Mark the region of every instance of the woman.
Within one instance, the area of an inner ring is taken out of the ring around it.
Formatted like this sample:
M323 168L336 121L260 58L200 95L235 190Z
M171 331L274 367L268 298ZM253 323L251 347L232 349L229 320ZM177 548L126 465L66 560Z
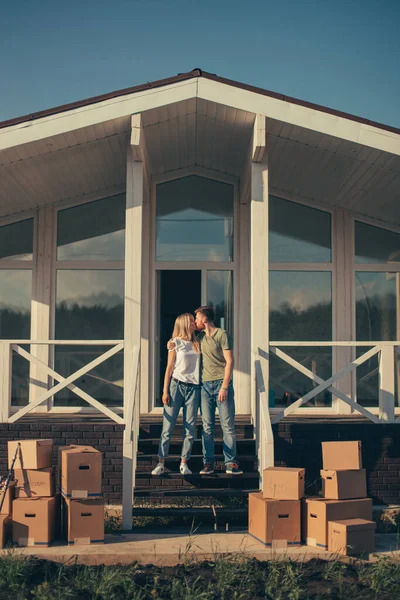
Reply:
M157 476L164 474L165 469L164 464L168 454L170 440L180 409L183 408L183 418L185 434L181 455L180 472L183 476L192 474L187 464L190 457L195 433L197 413L200 401L200 349L194 333L196 327L193 315L186 313L177 317L172 336L175 345L173 350L169 350L168 361L165 374L162 401L164 406L163 417L163 427L158 452L159 461L151 474Z

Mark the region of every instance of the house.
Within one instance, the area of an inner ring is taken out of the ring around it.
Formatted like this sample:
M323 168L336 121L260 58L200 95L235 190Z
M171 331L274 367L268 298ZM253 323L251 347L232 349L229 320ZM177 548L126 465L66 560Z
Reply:
M379 502L399 502L399 491L389 483L399 476L400 465L397 427L400 422L399 387L400 293L400 130L395 128L229 80L198 70L0 123L0 418L4 431L50 434L60 443L100 432L105 449L110 443L110 474L123 464L124 508L131 510L140 417L159 420L161 380L166 358L165 347L176 315L206 303L215 307L218 323L234 336L236 406L239 420L253 424L259 469L274 462L273 424L275 431L275 461L317 460L309 444L325 436L368 439L370 486ZM100 413L109 420L104 426L92 426L84 419ZM109 496L120 497L121 486Z

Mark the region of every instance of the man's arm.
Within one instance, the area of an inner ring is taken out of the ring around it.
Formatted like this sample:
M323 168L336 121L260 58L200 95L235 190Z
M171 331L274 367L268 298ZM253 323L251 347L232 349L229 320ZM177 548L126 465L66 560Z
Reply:
M233 358L233 350L223 350L223 354L226 362L224 373L224 377L223 381L218 397L218 401L221 402L227 399L228 395L228 389L232 376L234 363Z

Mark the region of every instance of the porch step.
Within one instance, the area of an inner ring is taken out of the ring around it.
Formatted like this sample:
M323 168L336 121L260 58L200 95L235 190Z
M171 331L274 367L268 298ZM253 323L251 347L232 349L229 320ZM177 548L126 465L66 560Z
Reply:
M140 421L139 434L139 440L159 438L162 430L162 415L156 415L158 416L142 417ZM245 417L241 416L235 419L235 427L237 440L254 438L254 428L250 421L250 417ZM183 438L184 434L183 419L179 418L174 428L174 438ZM218 417L215 424L215 438L222 438L222 431ZM201 430L202 428L201 419L198 418L196 428L196 438L201 438Z
M158 462L158 456L155 454L139 454L137 458L137 467L138 471L145 471L152 470ZM245 472L257 470L257 459L255 455L242 455L241 452L237 459L240 460L240 467ZM168 458L165 462L165 466L168 471L178 473L181 458L179 453L177 454L170 454ZM203 466L203 458L202 454L195 455L193 453L188 464L193 473L194 474L199 473ZM225 470L224 457L222 453L215 455L215 472L224 472Z
M160 437L143 439L139 438L138 443L138 457L152 455L157 456L159 441ZM238 459L242 456L255 456L255 439L237 439L237 445ZM169 452L171 456L180 454L182 446L183 436L177 437L174 431L174 435L171 440ZM197 439L194 440L192 451L193 456L202 455L202 443L201 443L200 434ZM215 444L214 448L215 456L221 456L223 453L223 442L221 437L215 439Z

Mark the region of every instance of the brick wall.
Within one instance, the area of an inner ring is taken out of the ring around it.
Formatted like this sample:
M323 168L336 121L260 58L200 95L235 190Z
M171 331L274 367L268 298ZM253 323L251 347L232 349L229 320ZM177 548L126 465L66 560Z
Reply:
M310 420L304 422L294 420L274 425L275 443L275 461L277 465L297 467L305 467L307 471L306 478L307 492L311 494L319 491L321 487L320 480L320 471L322 465L321 441L361 440L363 465L367 472L367 483L368 495L373 498L374 504L400 504L400 425L386 425L369 422L314 421Z
M105 501L109 504L120 504L122 500L122 462L123 426L117 424L98 422L77 422L73 423L59 422L47 418L41 420L37 419L33 422L24 422L12 424L0 423L0 474L5 475L7 471L7 440L47 438L53 439L53 465L56 466L58 461L57 450L59 446L73 444L90 445L103 453L103 479L102 483Z

